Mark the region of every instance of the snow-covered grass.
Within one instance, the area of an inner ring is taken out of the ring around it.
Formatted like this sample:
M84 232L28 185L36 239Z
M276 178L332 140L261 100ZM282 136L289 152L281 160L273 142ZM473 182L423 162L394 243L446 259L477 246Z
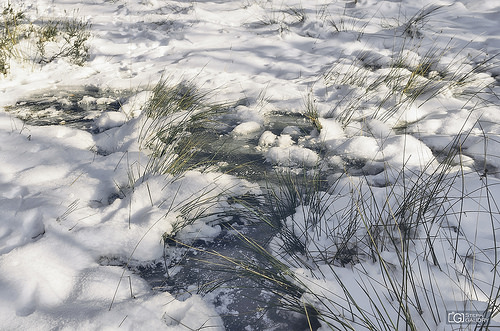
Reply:
M195 272L183 269L183 257L209 254L217 270L250 280L279 300L267 300L269 296L248 299L260 301L263 327L269 330L299 326L276 324L265 312L277 304L281 314L304 314L307 323L299 328L314 330L438 330L487 329L499 326L499 212L497 203L500 165L499 36L500 5L492 1L374 1L291 0L179 1L40 0L35 2L1 1L0 62L0 209L0 312L3 329L79 330L122 329L221 330L228 326L225 317L234 296L245 296L244 287L222 297L223 284L207 275L211 284L186 284L184 293L157 291L138 269L164 263L165 279L175 283L177 274ZM252 156L260 171L274 167L266 185L230 173ZM236 235L256 254L232 256L217 251L215 241L228 239L225 233ZM247 235L244 227L258 221L269 225L269 243ZM456 318L464 311L493 314L484 324L459 323ZM30 125L29 118L47 118L40 126ZM82 113L64 115L74 103ZM259 327L248 324L241 327L251 331ZM33 97L43 99L33 107Z
M52 62L59 58L67 58L71 63L82 66L87 61L89 49L88 43L91 33L89 32L91 25L82 19L74 17L72 18L67 17L44 21L43 18L38 18L34 23L28 20L23 8L18 8L9 2L3 7L1 16L2 28L0 35L0 73L6 76L9 72L11 60L36 64L44 64Z
M267 222L278 229L278 234L270 246L273 256L265 271L254 272L251 276L272 289L281 298L284 307L321 321L325 329L383 330L408 329L417 330L446 328L447 311L475 311L487 316L498 314L499 286L496 258L499 248L497 243L499 210L495 198L499 183L475 173L465 173L462 168L456 169L452 164L459 149L450 147L451 152L436 169L417 173L404 167L397 174L396 184L385 187L373 187L365 178L354 177L347 174L336 178L327 185L321 181L316 171L300 177L289 173L280 177L278 188L269 190L271 213ZM269 260L270 255L255 244L256 251ZM485 320L477 329L488 329L491 325ZM465 186L473 177L476 185ZM469 226L475 229L471 233L464 229ZM241 260L241 266L251 263ZM475 327L475 322L465 327ZM482 274L481 269L491 272Z

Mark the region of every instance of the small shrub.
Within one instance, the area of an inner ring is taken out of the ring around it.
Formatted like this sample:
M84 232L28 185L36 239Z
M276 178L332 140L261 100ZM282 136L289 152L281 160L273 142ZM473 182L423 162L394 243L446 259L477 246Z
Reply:
M86 63L89 53L89 47L87 43L91 35L89 31L91 27L90 23L79 19L74 18L67 20L48 21L40 27L34 29L34 37L38 53L36 57L38 63L49 63L59 58L68 58L71 63L81 66ZM49 46L51 51L46 51Z
M92 25L88 22L78 18L62 19L51 19L47 21L43 21L38 25L33 22L28 21L23 11L15 8L9 2L1 12L0 43L0 73L6 75L9 73L11 60L25 61L33 61L40 64L44 64L49 63L59 58L66 58L72 63L80 66L84 65L88 58L89 52L89 48L88 41L91 36L90 29ZM19 45L22 40L27 46L22 48ZM31 49L35 49L37 54L30 54Z
M15 9L10 2L4 7L1 13L0 48L0 73L5 75L9 72L10 66L10 61L11 57L18 57L19 53L15 47L23 36L25 30L21 27L25 21L25 15L23 11Z

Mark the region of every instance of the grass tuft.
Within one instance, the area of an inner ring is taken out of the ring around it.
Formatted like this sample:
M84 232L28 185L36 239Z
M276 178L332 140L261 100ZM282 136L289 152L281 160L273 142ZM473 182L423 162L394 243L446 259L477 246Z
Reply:
M195 157L209 142L207 137L216 118L225 107L221 104L212 104L205 101L210 93L201 90L190 82L186 82L171 86L168 79L161 79L153 89L153 93L144 110L147 118L142 127L140 135L140 142L142 146L150 151L150 157L143 173L150 175L167 174L178 175L190 169L210 164L210 159L199 160Z
M430 5L423 8L416 13L408 19L407 19L405 23L401 25L403 31L403 35L412 38L422 38L423 36L422 31L421 33L421 28L425 26L431 17L433 15L442 8L445 7L440 5Z

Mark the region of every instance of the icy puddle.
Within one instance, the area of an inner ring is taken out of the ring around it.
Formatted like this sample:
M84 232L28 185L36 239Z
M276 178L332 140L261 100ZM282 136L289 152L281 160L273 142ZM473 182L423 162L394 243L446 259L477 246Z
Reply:
M249 325L258 330L300 330L308 328L308 322L303 315L285 311L280 306L277 296L272 293L272 289L265 289L250 278L235 275L233 271L219 267L226 262L221 256L243 261L253 261L264 268L269 267L263 257L256 253L245 244L241 234L265 248L276 232L268 225L240 211L230 217L230 222L216 225L222 229L219 235L212 241L197 240L189 250L172 241L165 247L165 261L145 265L140 260L130 269L148 282L154 290L170 292L179 300L183 301L195 294L200 294L213 302L224 323L226 330L242 330ZM232 132L238 123L230 111L216 118L217 124L216 130L209 130L207 137L211 142L206 148L199 152L191 162L195 164L201 160L209 159L218 171L227 173L260 185L263 189L274 181L275 172L271 163L267 161L259 145L259 139L265 130L277 136L288 129L296 141L299 135L307 135L314 127L301 115L276 112L268 113L265 122L260 130L236 137ZM23 120L26 124L38 126L63 125L97 134L106 130L95 123L103 113L112 112L119 114L121 105L130 95L129 91L106 91L91 87L88 87L38 93L7 108L10 113ZM103 257L100 262L101 265L114 265L126 268L127 263L120 259ZM247 200L248 205L257 208L263 208L261 198ZM311 323L318 323L311 317Z
M183 301L195 294L201 294L212 301L223 321L226 330L245 330L249 325L254 330L303 330L308 329L308 322L303 314L297 314L283 309L276 295L272 293L273 288L266 289L260 284L248 277L243 277L232 270L228 270L227 258L244 261L251 261L261 268L269 268L262 256L257 255L254 250L245 245L240 235L250 238L263 247L267 247L268 241L276 234L269 226L263 223L245 224L232 223L222 230L221 234L211 242L207 243L201 241L194 244L195 249L183 250L171 242L172 247L166 249L166 259L171 267L166 270L164 263L136 267L134 270L150 283L154 289L171 293L179 300ZM317 322L311 317L311 322L315 328ZM221 256L214 255L215 252Z
M108 90L102 90L95 87L89 86L84 88L78 87L69 87L66 89L60 89L56 91L51 90L38 93L16 103L15 105L6 107L6 111L14 115L22 120L29 125L41 126L54 125L63 125L74 128L90 131L95 130L94 120L104 112L111 111L119 111L122 99L130 94L130 91Z

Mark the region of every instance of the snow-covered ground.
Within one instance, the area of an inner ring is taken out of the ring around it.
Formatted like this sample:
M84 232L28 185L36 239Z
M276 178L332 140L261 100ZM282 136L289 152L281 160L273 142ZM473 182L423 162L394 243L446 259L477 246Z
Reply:
M22 38L8 57L2 49L0 59L7 57L8 71L0 79L0 312L2 330L199 330L223 330L223 306L214 304L213 296L194 294L180 298L168 292L158 291L125 265L162 261L164 250L163 234L177 231L178 221L198 212L187 207L208 200L206 214L214 215L232 209L232 198L263 193L258 184L220 171L189 170L181 174L143 174L152 154L141 141L141 130L149 120L145 113L154 85L163 79L173 84L188 81L208 93L207 102L228 104L229 129L223 135L237 141L254 141L253 152L280 169L316 168L327 176L331 187L322 193L324 212L319 220L307 217L316 213L308 202L301 201L282 223L301 241L306 252L298 258L285 249L286 236L277 235L268 249L287 265L306 292L301 299L324 315L320 330L343 328L363 329L381 319L394 328L405 329L410 314L417 330L467 329L467 324L447 323L448 312L498 310L500 278L499 218L500 106L500 3L493 0L357 0L231 0L194 1L148 0L41 0L34 2L10 0L11 7L26 14L18 28L29 30L55 20L76 19L89 22L88 59L81 67L64 55L42 62L32 34ZM85 108L99 109L87 113L88 131L62 123L36 127L21 119L62 115L53 105L71 104L75 94L82 97L74 102ZM184 227L176 238L189 242L193 237L211 240L221 232L220 219L211 215ZM371 225L383 223L382 218L396 227L393 235L402 242L387 242ZM346 242L351 256L333 259L317 252L341 253L338 243L354 226L358 228ZM51 105L35 114L23 106L36 95L45 97ZM276 113L297 117L298 123L276 131ZM407 242L398 221L418 222ZM64 41L47 41L47 56L57 53ZM407 306L395 304L398 293L408 295ZM359 309L355 317L338 307ZM500 315L493 316L491 325L500 326ZM360 307L349 306L346 292ZM350 322L342 326L335 314ZM400 200L413 202L404 208Z

